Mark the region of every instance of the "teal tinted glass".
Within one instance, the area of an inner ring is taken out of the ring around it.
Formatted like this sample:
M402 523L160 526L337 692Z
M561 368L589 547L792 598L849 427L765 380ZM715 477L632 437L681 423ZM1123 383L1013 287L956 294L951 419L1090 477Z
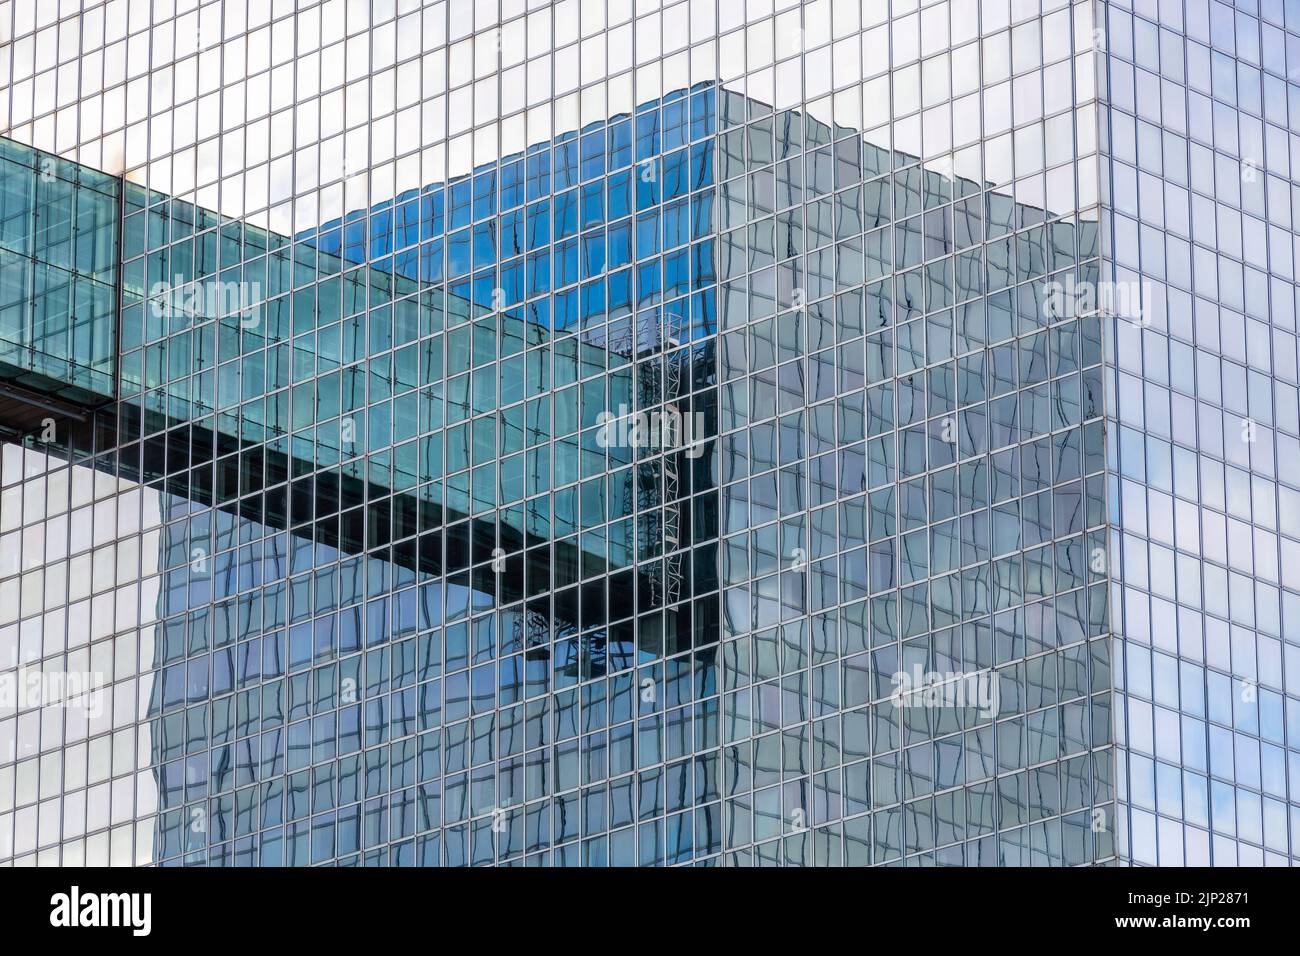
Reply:
M115 328L119 183L114 178L9 140L0 140L0 377L27 387L83 400L113 397L116 359Z

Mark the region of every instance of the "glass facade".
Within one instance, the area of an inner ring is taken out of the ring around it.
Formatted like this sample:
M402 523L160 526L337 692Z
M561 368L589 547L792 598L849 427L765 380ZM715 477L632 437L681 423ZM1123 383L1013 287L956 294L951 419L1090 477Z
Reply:
M109 400L115 395L118 234L121 219L118 204L120 182L116 178L5 139L0 139L0 381L14 381L35 389L85 401Z
M1106 19L1106 218L1107 274L1119 287L1141 287L1146 303L1139 322L1117 321L1107 351L1110 544L1113 572L1117 733L1124 805L1120 845L1136 864L1273 865L1295 859L1300 832L1300 582L1296 561L1300 524L1300 415L1297 410L1295 144L1300 11L1291 3L1266 2L1110 5Z
M0 504L0 864L315 865L1016 865L1288 863L1300 792L1287 783L1299 763L1296 598L1288 560L1300 522L1284 464L1299 452L1288 105L1287 59L1300 56L1300 19L1280 4L1038 2L642 2L317 4L286 11L230 0L167 14L115 1L52 14L0 2L2 162L0 324L30 371L73 382L47 355L106 375L84 412L4 444ZM43 269L109 310L44 304Z

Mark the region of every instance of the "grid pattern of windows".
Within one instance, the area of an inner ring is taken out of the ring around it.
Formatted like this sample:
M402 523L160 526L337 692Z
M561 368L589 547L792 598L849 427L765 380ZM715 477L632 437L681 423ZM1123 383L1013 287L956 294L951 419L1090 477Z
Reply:
M119 210L119 182L112 177L8 140L0 140L0 378L67 395L113 397L116 360L115 335L116 326Z
M1266 0L1262 3L1110 4L1106 25L1112 270L1116 285L1139 285L1146 300L1141 323L1116 322L1109 359L1112 549L1121 586L1115 608L1119 724L1128 827L1120 833L1120 852L1139 864L1265 865L1294 859L1300 824L1300 516L1296 465L1300 463L1300 414L1297 399L1295 182L1296 69L1300 56L1296 7Z
M210 865L965 865L1287 861L1296 824L1293 661L1297 506L1285 466L1299 456L1288 72L1300 35L1278 2L1095 3L1089 0L495 2L261 5L228 0L159 11L118 1L47 13L0 1L1 162L22 167L0 187L4 256L50 200L34 145L56 149L57 202L96 208L91 281L112 290L114 404L5 446L0 491L0 678L0 821L0 862ZM92 688L73 705L50 690L76 676Z

